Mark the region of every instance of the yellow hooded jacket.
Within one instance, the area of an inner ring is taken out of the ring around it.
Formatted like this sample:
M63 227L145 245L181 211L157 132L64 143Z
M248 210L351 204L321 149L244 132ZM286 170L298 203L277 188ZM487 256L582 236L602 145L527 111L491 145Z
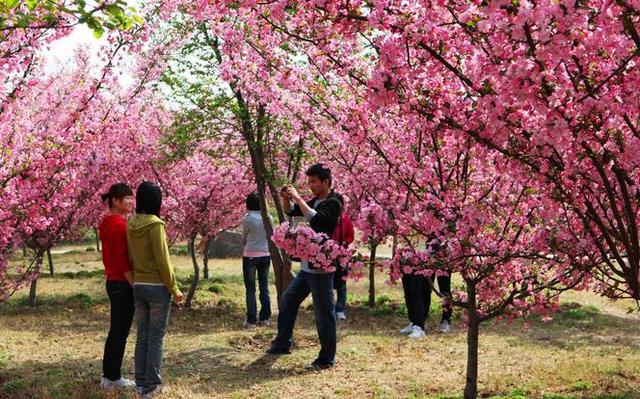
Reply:
M155 215L137 214L128 222L128 232L127 236L129 257L133 266L133 277L134 283L164 284L168 291L175 296L179 290L177 284L174 269L171 263L166 236L166 228L165 223Z

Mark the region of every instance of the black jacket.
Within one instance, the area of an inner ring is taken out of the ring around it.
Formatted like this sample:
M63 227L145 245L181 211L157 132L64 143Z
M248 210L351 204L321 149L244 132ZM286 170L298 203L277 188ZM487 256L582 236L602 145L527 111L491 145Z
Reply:
M332 237L339 219L341 211L341 204L334 192L332 190L328 197L316 207L313 206L318 198L314 198L306 202L308 206L316 211L316 214L309 222L310 227L317 233L324 233L330 238ZM291 212L286 212L290 216L296 216L300 217L304 216L299 205L296 204Z

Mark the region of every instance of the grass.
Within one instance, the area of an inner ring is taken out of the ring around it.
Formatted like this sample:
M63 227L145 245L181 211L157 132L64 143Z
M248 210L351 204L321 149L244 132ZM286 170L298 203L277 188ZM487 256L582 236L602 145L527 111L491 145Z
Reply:
M407 322L401 287L386 286L382 275L378 276L376 309L367 308L367 281L349 284L348 320L338 326L338 365L321 374L304 372L304 366L316 357L318 346L310 300L301 307L295 333L296 349L292 355L275 358L263 354L275 334L275 327L246 331L241 328L244 317L244 290L239 259L210 260L211 278L200 285L193 309L173 309L165 346L163 375L167 388L166 398L386 398L447 399L460 398L464 380L466 348L465 333L459 313L454 316L454 331L447 337L434 332L440 313L439 301L434 298L429 335L423 341L411 342L396 333ZM588 293L576 292L568 294L554 321L545 323L536 318L529 319L527 329L522 322L497 322L482 326L480 346L480 395L484 398L521 399L629 399L640 398L640 316L627 313L628 303L609 301ZM55 254L56 274L52 277L44 276L38 284L38 305L34 308L26 306L26 290L0 306L0 398L134 398L131 392L104 393L98 389L103 345L108 327L109 306L97 252L77 252ZM186 288L190 281L190 260L186 256L174 255L180 285ZM134 331L133 327L125 356L124 375L132 377Z

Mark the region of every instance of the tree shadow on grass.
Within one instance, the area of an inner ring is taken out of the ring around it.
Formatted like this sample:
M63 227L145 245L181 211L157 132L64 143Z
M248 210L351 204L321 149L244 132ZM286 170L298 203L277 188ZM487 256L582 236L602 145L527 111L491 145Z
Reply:
M486 332L503 335L527 342L545 346L549 345L569 350L585 346L593 346L601 349L612 348L622 348L634 350L640 350L640 321L631 317L627 318L605 313L592 306L586 306L576 303L567 303L561 305L560 311L553 315L554 320L545 323L537 316L529 317L526 321L529 325L528 329L518 328L523 325L519 323L510 326L505 323L495 323L487 325Z
M187 383L191 392L212 395L229 393L250 388L255 385L270 381L284 379L307 372L298 367L274 367L279 357L265 354L248 363L237 349L222 347L210 347L164 355L162 369L163 378L170 390L172 385L178 387ZM52 363L36 360L28 361L17 366L0 370L0 398L22 399L57 398L135 398L135 393L130 391L108 392L99 390L99 377L101 373L101 359L75 359ZM197 382L193 382L194 372L197 373ZM125 376L131 378L128 372L124 372Z

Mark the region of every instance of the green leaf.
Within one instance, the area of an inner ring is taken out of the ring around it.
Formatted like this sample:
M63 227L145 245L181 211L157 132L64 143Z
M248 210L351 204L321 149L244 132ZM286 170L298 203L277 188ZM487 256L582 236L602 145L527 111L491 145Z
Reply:
M93 35L96 39L100 39L103 35L104 34L104 30L100 27L97 27L93 29Z
M124 14L124 10L123 8L119 6L114 4L111 4L107 6L106 5L105 9L107 13L117 16L123 16Z
M16 8L16 7L20 5L20 0L4 0L5 5L10 9Z
M38 0L26 0L26 4L29 10L32 11L36 8L39 2Z
M24 14L20 16L16 22L16 24L18 27L25 28L30 25L30 19L28 15Z

